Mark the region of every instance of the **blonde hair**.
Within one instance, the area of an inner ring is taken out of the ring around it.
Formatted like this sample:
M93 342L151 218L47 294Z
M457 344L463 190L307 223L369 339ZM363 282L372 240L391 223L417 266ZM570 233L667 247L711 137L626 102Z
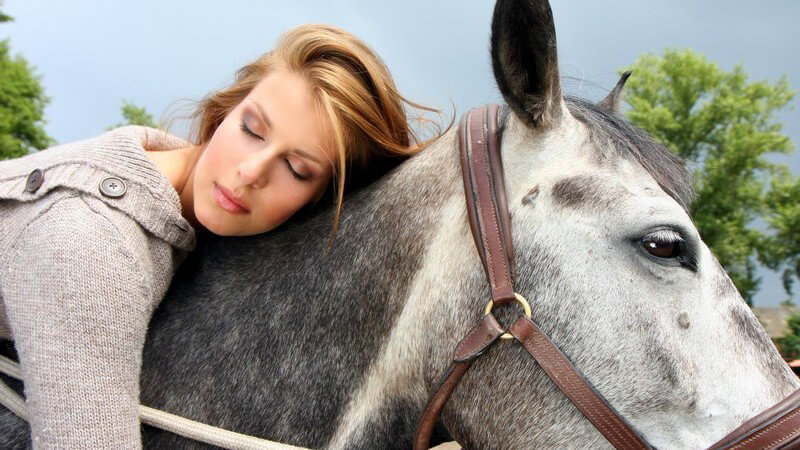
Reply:
M277 67L285 67L302 76L307 81L316 100L329 119L337 158L333 167L336 204L331 240L336 234L341 213L348 164L364 170L378 156L403 158L414 155L443 133L437 124L435 136L422 141L409 126L404 105L439 114L439 110L415 103L403 97L398 91L388 69L378 55L357 37L337 27L319 24L308 24L293 28L280 37L274 49L239 69L232 85L211 93L201 100L193 116L195 120L191 135L196 144L201 145L209 141L226 115L240 103L269 71ZM431 120L425 119L420 115L416 119L433 124ZM453 125L451 120L445 132Z

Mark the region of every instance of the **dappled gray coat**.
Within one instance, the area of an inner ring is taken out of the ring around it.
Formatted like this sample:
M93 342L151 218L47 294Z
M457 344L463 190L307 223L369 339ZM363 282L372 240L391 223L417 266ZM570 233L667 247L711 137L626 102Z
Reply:
M144 151L175 149L188 143L148 127L122 127L95 138L56 147L20 158L0 162L0 298L5 308L0 309L0 338L13 339L21 362L34 448L141 448L138 414L141 354L148 322L154 307L160 302L178 265L195 246L195 234L190 224L182 217L178 194Z

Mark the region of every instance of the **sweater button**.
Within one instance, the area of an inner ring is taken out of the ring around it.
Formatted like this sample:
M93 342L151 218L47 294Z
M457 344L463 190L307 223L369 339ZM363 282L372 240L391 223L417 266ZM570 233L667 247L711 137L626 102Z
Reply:
M28 176L26 182L25 191L31 193L36 192L43 183L43 172L39 169L34 169Z
M115 177L108 177L103 180L100 184L99 188L101 193L106 197L115 198L120 197L124 195L126 191L126 186L124 182L120 179Z

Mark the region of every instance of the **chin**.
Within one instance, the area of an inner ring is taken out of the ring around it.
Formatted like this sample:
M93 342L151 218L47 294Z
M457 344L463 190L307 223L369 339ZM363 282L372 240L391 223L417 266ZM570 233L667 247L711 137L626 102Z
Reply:
M198 222L207 230L219 236L229 236L236 235L230 227L225 225L223 218L218 214L210 213L207 211L195 211L195 216Z

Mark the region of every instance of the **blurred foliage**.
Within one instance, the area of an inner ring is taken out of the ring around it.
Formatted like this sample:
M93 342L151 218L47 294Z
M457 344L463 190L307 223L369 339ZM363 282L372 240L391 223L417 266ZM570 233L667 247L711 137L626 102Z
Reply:
M794 292L793 285L796 279L800 278L800 178L793 178L787 169L772 179L772 189L766 194L767 208L765 219L776 233L766 238L763 247L763 263L768 267L774 270L782 270L781 277L785 291L791 296ZM786 301L791 304L791 299Z
M41 86L40 79L21 55L11 56L8 40L1 40L0 45L0 160L18 157L26 155L33 149L44 149L56 143L46 133L44 129L43 111L49 100ZM0 12L0 23L12 21L12 17Z
M145 108L137 106L131 102L124 101L121 108L121 112L125 122L115 124L108 128L111 129L126 125L141 125L155 128L157 125L153 117Z
M784 358L791 360L800 359L800 313L793 313L788 320L788 324L789 330L785 336L775 339L775 342Z
M784 287L791 297L791 279L800 276L800 211L797 205L800 180L793 179L786 165L770 163L764 156L769 153L790 154L794 149L790 139L782 133L782 125L774 118L777 112L787 107L795 95L784 76L776 82L750 81L740 64L727 72L692 50L666 49L662 55L644 54L628 69L634 71L625 87L625 96L632 107L627 113L629 119L667 146L670 150L689 161L693 171L693 184L699 195L690 212L702 238L723 266L745 300L750 305L761 280L755 274L757 260L774 270L784 266L792 268L784 271ZM763 220L775 233L763 233L752 225L757 218Z

